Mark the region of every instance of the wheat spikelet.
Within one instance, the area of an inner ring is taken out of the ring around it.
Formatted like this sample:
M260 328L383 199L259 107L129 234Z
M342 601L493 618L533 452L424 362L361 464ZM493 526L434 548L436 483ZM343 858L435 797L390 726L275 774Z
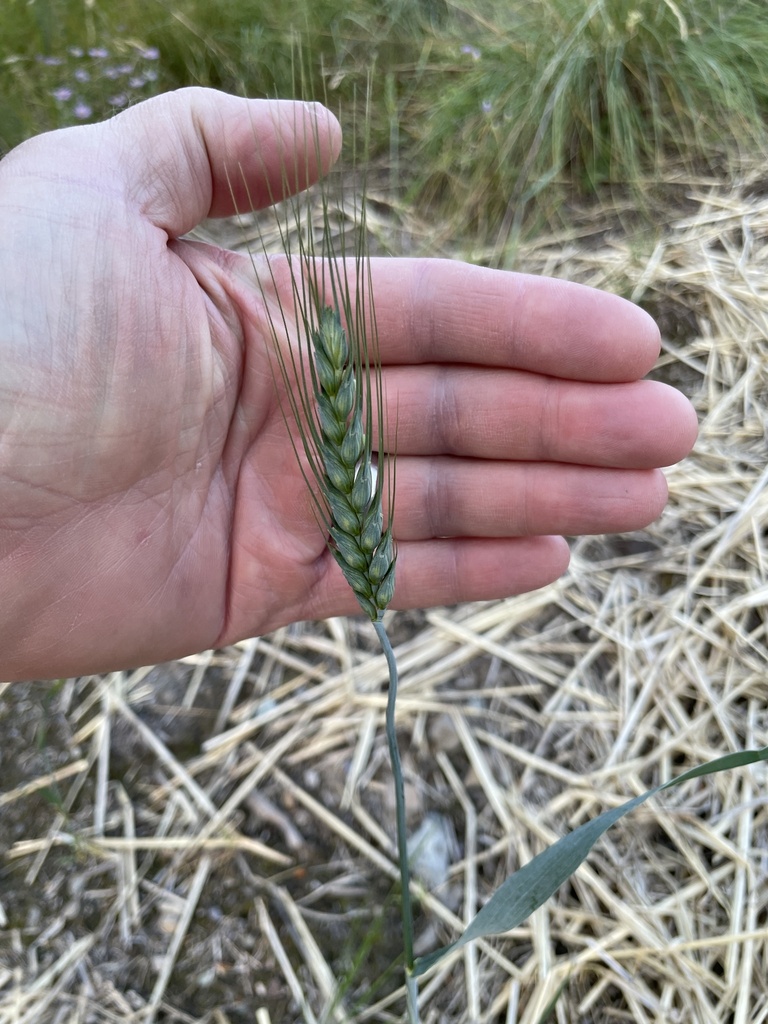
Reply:
M365 430L363 421L368 385L361 375L378 372L378 368L351 353L348 339L337 309L324 307L318 325L312 333L313 353L313 380L317 414L317 450L323 471L320 487L327 506L327 516L332 552L364 611L374 622L390 602L394 591L396 558L391 523L383 530L382 489L374 469L370 432Z

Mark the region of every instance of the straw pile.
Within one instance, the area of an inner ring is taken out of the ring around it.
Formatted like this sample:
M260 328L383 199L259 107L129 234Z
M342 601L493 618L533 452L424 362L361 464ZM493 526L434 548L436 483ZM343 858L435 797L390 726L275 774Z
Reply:
M387 970L398 953L392 797L383 731L385 664L363 619L299 626L169 666L66 682L53 692L17 685L2 691L3 794L0 798L0 1024L215 1024L396 1021L401 1011L400 973ZM390 620L402 674L400 724L413 828L429 813L440 814L452 863L446 882L422 897L417 925L423 952L451 939L507 874L566 831L668 777L728 751L768 744L768 459L768 194L757 179L733 189L703 183L690 189L690 212L646 250L631 239L589 227L520 249L518 266L628 293L661 318L666 347L658 374L684 388L700 412L701 434L693 457L669 471L671 502L661 521L640 535L576 540L569 576L544 592L494 603L395 616ZM768 814L765 764L670 790L611 829L569 885L513 934L461 951L422 983L423 1019L432 1024L536 1024L555 1000L552 1020L759 1024L768 1017Z

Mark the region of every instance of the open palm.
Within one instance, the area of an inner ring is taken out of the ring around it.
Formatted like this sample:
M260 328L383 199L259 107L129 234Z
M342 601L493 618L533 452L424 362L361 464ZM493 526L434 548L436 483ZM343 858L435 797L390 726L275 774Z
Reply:
M326 547L287 432L269 361L268 308L291 307L287 261L260 262L181 237L204 218L266 203L282 184L286 165L306 169L290 186L302 187L336 156L339 127L322 108L242 100L205 90L185 90L146 102L102 125L53 133L27 142L0 163L0 360L0 564L6 598L0 611L0 678L49 677L159 661L266 631L291 621L356 611L357 605ZM569 554L561 534L637 529L659 515L667 494L660 467L681 459L695 439L695 416L675 390L642 379L658 352L658 332L648 317L630 303L586 288L441 260L374 260L372 273L387 399L397 411L398 485L395 520L399 554L395 608L503 596L541 586L564 572ZM319 152L302 153L302 138L320 138Z

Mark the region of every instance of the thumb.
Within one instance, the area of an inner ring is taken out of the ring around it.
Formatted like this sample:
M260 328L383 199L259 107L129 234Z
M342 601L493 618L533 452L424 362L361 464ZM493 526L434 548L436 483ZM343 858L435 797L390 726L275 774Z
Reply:
M210 89L194 87L166 93L132 107L98 127L107 133L119 154L119 175L146 217L174 238L194 228L203 218L225 216L265 206L307 187L325 173L337 159L341 143L341 129L335 117L321 104L274 100L244 99Z

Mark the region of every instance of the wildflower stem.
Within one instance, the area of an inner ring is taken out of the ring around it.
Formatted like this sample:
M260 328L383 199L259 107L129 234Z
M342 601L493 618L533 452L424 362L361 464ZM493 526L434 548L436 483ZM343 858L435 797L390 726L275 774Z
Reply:
M406 988L409 1024L418 1024L417 984L411 973L414 964L413 941L413 915L410 888L410 874L407 844L406 815L404 785L400 756L397 742L395 716L398 684L398 673L396 660L392 646L382 620L382 612L373 623L388 665L389 673L389 683L386 713L386 728L395 792L395 806L398 855L401 883L401 911L406 974Z

